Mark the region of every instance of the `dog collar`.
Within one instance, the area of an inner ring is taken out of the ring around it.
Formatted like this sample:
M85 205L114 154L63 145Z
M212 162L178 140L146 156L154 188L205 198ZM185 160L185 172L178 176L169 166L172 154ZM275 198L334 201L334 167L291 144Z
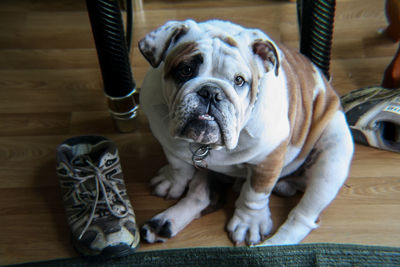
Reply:
M205 159L208 157L212 148L210 145L199 144L193 143L189 143L189 148L192 154L192 161L193 165L197 168L207 168L208 165Z

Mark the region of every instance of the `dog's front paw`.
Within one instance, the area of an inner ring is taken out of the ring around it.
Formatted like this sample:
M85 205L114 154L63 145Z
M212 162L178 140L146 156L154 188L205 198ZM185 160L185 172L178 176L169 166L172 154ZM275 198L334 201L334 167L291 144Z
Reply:
M228 224L227 229L233 242L236 244L243 243L245 240L248 245L253 245L259 243L262 239L262 237L268 235L271 231L273 223L270 217L270 213L268 208L264 208L259 210L243 209L237 208L232 218Z
M176 199L182 196L186 188L187 184L187 179L181 179L174 177L170 170L170 166L165 166L160 170L159 175L151 179L150 185L153 189L153 194L162 197L169 199Z
M153 218L142 226L141 231L141 235L142 239L149 243L164 242L168 239L173 236L171 220L165 219L161 219Z

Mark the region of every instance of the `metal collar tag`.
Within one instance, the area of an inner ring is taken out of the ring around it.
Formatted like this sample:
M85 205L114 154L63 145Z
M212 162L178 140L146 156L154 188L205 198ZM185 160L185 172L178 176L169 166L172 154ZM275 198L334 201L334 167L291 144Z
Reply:
M193 165L197 168L206 168L209 166L208 165L205 159L207 158L211 150L212 149L210 145L206 145L193 143L189 143L189 148L192 154L192 159Z

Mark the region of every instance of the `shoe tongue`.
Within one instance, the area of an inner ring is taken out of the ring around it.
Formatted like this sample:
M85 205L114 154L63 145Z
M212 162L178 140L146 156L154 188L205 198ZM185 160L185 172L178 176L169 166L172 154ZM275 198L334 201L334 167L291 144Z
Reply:
M74 153L76 156L73 163L74 165L84 167L84 166L88 166L87 160L88 160L93 164L99 168L101 164L102 166L102 161L106 155L107 155L114 152L115 153L113 150L113 146L111 146L109 142L103 142L99 143L95 145L87 144L79 144L74 146Z
M75 157L74 157L71 162L73 166L80 167L86 167L90 165L86 162L91 159L88 156L84 155L79 155Z

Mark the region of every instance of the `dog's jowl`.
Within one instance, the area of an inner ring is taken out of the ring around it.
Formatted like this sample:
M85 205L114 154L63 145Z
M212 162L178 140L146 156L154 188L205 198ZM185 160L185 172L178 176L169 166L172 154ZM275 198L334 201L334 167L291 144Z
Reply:
M161 144L169 163L150 182L156 195L168 198L182 198L177 204L152 218L142 228L142 237L149 242L165 241L174 236L192 221L216 204L216 175L208 175L218 173L233 180L243 180L233 216L227 224L227 229L233 242L264 245L300 243L317 225L318 216L334 199L347 177L353 152L353 142L337 95L318 69L305 57L274 41L260 30L244 28L229 22L215 20L198 23L188 20L169 22L145 36L139 43L139 49L151 65L141 88L141 105L149 121L152 132ZM289 196L299 191L304 192L300 202L289 214L287 219L271 237L265 239L271 232L272 224L268 198L273 191Z

